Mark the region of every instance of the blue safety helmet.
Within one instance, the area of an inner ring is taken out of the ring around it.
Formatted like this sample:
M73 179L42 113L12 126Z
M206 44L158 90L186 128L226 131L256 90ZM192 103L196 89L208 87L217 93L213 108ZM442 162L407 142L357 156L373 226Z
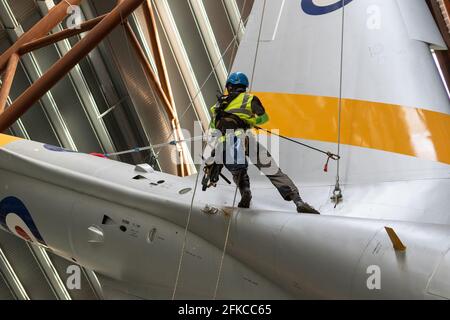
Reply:
M249 86L249 82L248 78L244 73L240 72L235 72L231 74L230 74L227 80L227 87L229 84L234 85L241 85L247 87Z

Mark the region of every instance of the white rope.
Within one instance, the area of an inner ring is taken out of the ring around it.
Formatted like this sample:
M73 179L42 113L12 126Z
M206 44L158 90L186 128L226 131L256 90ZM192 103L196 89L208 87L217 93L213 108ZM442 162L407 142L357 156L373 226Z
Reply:
M187 220L184 234L184 238L179 261L177 273L175 281L174 288L172 296L172 300L174 300L176 295L177 290L182 266L183 259L186 245L187 235L191 218L193 207L195 197L198 186L199 177L202 170L198 170L196 178L195 185L192 197L189 211Z
M218 275L217 279L214 293L213 300L216 300L218 290L222 273L224 260L229 239L230 228L233 218L233 214L235 210L237 194L238 189L238 185L236 185L231 215L229 219L224 245L222 253L221 260L219 267ZM260 27L258 36L257 45L255 56L251 81L251 88L253 84L254 77L259 48L259 45L261 37L261 33L263 25L264 16L266 4L266 0L264 0L264 5L262 14Z
M343 76L344 70L343 66L344 62L344 47L345 25L345 0L342 0L342 19L341 42L341 46L340 69L340 91L339 96L338 119L338 139L337 143L338 149L337 153L338 157L337 164L337 170L336 179L335 192L337 191L341 192L340 189L340 162L341 140L341 116L342 110L343 88ZM339 199L335 198L337 204ZM336 194L333 195L337 196Z
M194 97L183 112L179 118L180 122L189 110L193 105L193 103L198 96L202 91L211 77L214 73L215 67L217 67L219 63L221 63L231 47L235 40L234 37L230 42L219 60L215 66L214 66L204 82L203 82L201 86ZM114 156L121 155L149 150L156 149L164 146L173 145L174 142L182 142L195 141L196 137L184 140L176 141L170 141L170 142L153 145L140 148L135 148L127 150L121 152L105 154L105 156ZM127 37L127 41L128 51L131 59L131 52ZM172 138L174 134L173 130L168 136L166 140ZM117 67L118 66L117 61L115 61ZM126 38L126 32L124 32ZM245 20L247 21L249 17ZM243 22L241 18L242 23Z
M230 48L231 48L237 37L237 34L230 42L219 60L216 64L211 70L211 71L204 81L192 100L188 105L179 118L180 122L192 106L195 100L202 91L211 77L214 73L216 68L224 59ZM146 147L140 148L136 148L128 150L121 152L109 154L106 154L106 156L110 156L119 155L137 152L148 150L156 149L165 146L169 145L173 145L174 140L167 143L163 143ZM174 134L173 130L167 137L166 140L172 138ZM243 24L248 21L249 17L245 18L245 22L241 20ZM188 141L194 141L195 137L191 140L188 139L179 142ZM244 4L245 6L245 1Z
M220 59L218 61L212 68L205 81L204 81L194 97L190 103L184 111L180 117L181 120L188 110L192 107L194 102L203 89L206 85L211 77L214 73L217 66L224 61L225 56L228 52L234 43L237 38L237 35L235 35L226 48ZM249 17L248 18L247 16L246 21L248 21Z
M251 80L250 91L252 90L254 81L254 77L256 69L257 60L259 51L260 43L261 36L264 19L264 17L266 6L266 0L264 0L263 8L262 13L260 27L259 31L257 44L255 56L252 73Z
M202 136L196 136L198 137L187 138L189 139L178 140L174 140L169 142L152 145L143 147L139 147L119 152L105 154L106 157L122 155L133 153L140 152L148 150L157 149L168 146L175 146L179 143L197 141L202 140L203 142L204 137Z
M231 224L233 217L233 213L234 213L238 187L236 187L234 197L232 209L232 211L230 215L228 224L227 229L224 245L222 253L221 260L219 268L218 275L217 279L214 293L213 300L216 300L218 289L220 282L223 266L223 264L225 256L228 243L230 230Z
M156 165L160 168L158 160L158 156L160 151L156 155L154 148L151 137L146 134L144 129L145 135L150 145L146 147L140 148L136 148L128 150L121 152L106 154L106 156L114 156L127 154L136 152L140 152L150 150L149 154L144 158L144 162L149 158L153 156L156 161ZM124 39L126 43L128 59L131 59L128 61L133 61L133 51L130 44L131 39L128 35L125 24L131 27L128 21L128 17L123 18L122 12L120 12L121 20L122 24L121 30L123 34ZM148 87L154 102L157 103L158 100L156 96L150 80L147 74L144 69L143 65L139 63L139 68L135 63L131 63L131 68L135 75L139 74L139 70L144 73L144 76L147 81ZM170 121L166 112L163 112L162 115L164 118L163 125L167 128L167 126ZM170 139L174 134L173 130L166 130L170 132L170 133L167 139ZM172 143L174 141L170 141L167 145ZM119 64L120 70L124 70L120 66ZM159 144L163 146L167 144ZM134 55L136 57L137 52Z
M195 185L190 207L187 220L181 254L180 256L176 279L172 296L172 300L176 299L175 298L178 286L186 244L187 236L188 231L193 208L193 204L198 186L198 182L200 174L203 170L199 170L197 173ZM211 70L209 74L190 103L184 111L179 118L182 119L190 108L192 107L195 100L202 91L212 75L213 75L218 64L222 62L225 56L236 40L238 35L236 34L231 41L227 47L219 60L215 66ZM216 297L218 288L220 280L224 258L227 246L232 217L230 219L227 230L226 237L222 254L214 295L214 300ZM234 198L233 203L233 212L234 210L238 187L236 186ZM247 21L249 17L245 20Z
M239 45L238 41L234 41L233 50L231 55L230 62L228 67L228 71L229 69L231 72L233 61L234 60L236 53L237 55L236 49L238 49ZM243 4L240 11L241 12L239 24L237 29L239 34L239 32L241 28L245 23L242 18L242 14L245 8L246 8L247 0L244 0ZM223 0L222 2L225 10L226 10ZM247 21L249 17L247 17L246 21ZM237 40L237 35L235 37Z

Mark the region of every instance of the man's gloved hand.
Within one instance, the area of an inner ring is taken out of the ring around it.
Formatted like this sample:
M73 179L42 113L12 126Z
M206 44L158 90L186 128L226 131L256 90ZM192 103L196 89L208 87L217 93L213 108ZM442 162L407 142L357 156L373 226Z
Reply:
M258 125L261 125L268 122L269 121L269 117L267 113L262 114L264 115L258 116L256 118L256 123L254 124Z
M222 135L221 131L217 129L213 128L210 128L206 133L206 141L208 145L215 145L217 141Z
M215 161L215 155L212 154L209 158L206 159L205 164L207 166L213 165Z
M248 121L250 122L251 126L258 126L268 122L269 121L269 117L266 112L264 114L260 116L256 116L256 117L249 120Z

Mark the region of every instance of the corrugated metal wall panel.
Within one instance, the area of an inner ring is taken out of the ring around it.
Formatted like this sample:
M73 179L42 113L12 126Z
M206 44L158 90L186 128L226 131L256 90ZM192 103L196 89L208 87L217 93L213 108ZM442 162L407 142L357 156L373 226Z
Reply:
M8 2L13 13L14 13L15 17L19 24L21 24L27 21L30 17L31 16L37 12L38 10L37 6L34 0L8 0ZM29 29L24 29L27 30Z
M3 25L3 24L0 23L0 42L3 42L7 37L7 33ZM0 52L2 52L4 51L0 49Z
M213 67L210 61L195 21L187 1L169 1L169 5L177 25L180 34L192 65L196 78L200 85L207 79ZM207 107L212 106L217 101L217 91L221 89L214 75L208 79L202 90L202 91Z
M206 10L215 36L222 55L224 56L224 63L228 70L230 69L235 55L237 51L237 39L234 39L233 30L229 22L225 8L222 3L222 1L203 1Z
M165 58L167 70L169 77L177 112L179 117L181 127L186 130L189 130L192 137L194 133L194 125L196 121L198 121L194 108L191 104L190 98L182 77L174 57L167 39L163 30L159 19L156 19L159 34L164 58ZM145 27L145 22L142 10L138 9L136 13L137 18L142 27L147 43L150 44L150 40L148 32Z
M77 300L97 300L97 298L87 279L81 270L80 266L80 288L71 289L67 288L67 281L69 277L73 274L68 272L68 267L73 265L78 266L74 263L60 257L56 255L51 252L47 252L50 258L62 281L66 287L72 299Z
M0 230L0 241L3 251L25 289L30 299L47 300L55 300L56 297L45 277L44 273L41 270L31 252L28 248L26 242L4 231Z
M171 127L163 107L155 97L154 91L149 84L127 37L123 26L115 29L107 38L109 52L111 57L118 62L122 77L137 113L139 116L142 127L144 128L151 143L155 144L168 141L173 139ZM162 148L159 156L160 164L163 171L168 173L177 174L176 157L176 150L173 148ZM103 2L96 2L92 4L98 15L108 12L111 8L111 3Z
M64 77L50 90L61 114L70 132L76 143L78 150L84 152L101 152L102 150L94 130L90 124L81 102L68 75ZM46 72L60 57L54 45L33 51L42 73ZM40 15L36 12L23 24L24 28L28 28L39 21Z
M32 140L49 143L55 145L59 145L58 139L50 124L47 119L46 115L40 104L36 103L26 114L21 117L21 119L26 127L28 133ZM15 99L32 84L31 83L25 71L22 66L19 66L16 73L10 95L11 100ZM0 39L0 52L2 52L9 48L11 44L7 38Z
M0 300L15 300L15 299L8 286L0 271Z

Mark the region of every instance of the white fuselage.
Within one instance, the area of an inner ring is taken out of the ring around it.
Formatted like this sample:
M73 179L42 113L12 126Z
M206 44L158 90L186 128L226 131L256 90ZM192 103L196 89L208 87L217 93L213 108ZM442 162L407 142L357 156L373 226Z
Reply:
M217 297L229 299L240 298L258 299L271 298L396 298L401 299L448 298L450 227L445 225L347 217L299 215L292 210L231 209L234 188L219 186L220 198L211 198L212 189L205 193L197 192L190 219L175 298L213 298L218 280ZM139 172L132 166L84 154L52 151L37 143L23 140L11 143L0 150L0 199L15 197L21 200L30 213L47 247L57 254L122 283L123 288L139 297L169 299L173 294L195 182L193 178L179 178L157 172ZM385 230L385 226L393 228L407 248L405 252L395 251ZM372 290L367 286L373 265L379 267L381 274L381 288ZM230 225L228 244L219 280L219 270L229 221ZM258 202L266 201L276 206L277 200L263 200L265 190L257 188L254 192ZM355 199L351 205L342 204L343 208L362 208L362 203ZM315 186L309 194L327 192L328 187ZM205 204L220 210L214 214L204 213ZM384 210L401 211L401 207L385 206ZM183 194L178 193L187 188L193 189ZM141 180L132 179L141 174Z

